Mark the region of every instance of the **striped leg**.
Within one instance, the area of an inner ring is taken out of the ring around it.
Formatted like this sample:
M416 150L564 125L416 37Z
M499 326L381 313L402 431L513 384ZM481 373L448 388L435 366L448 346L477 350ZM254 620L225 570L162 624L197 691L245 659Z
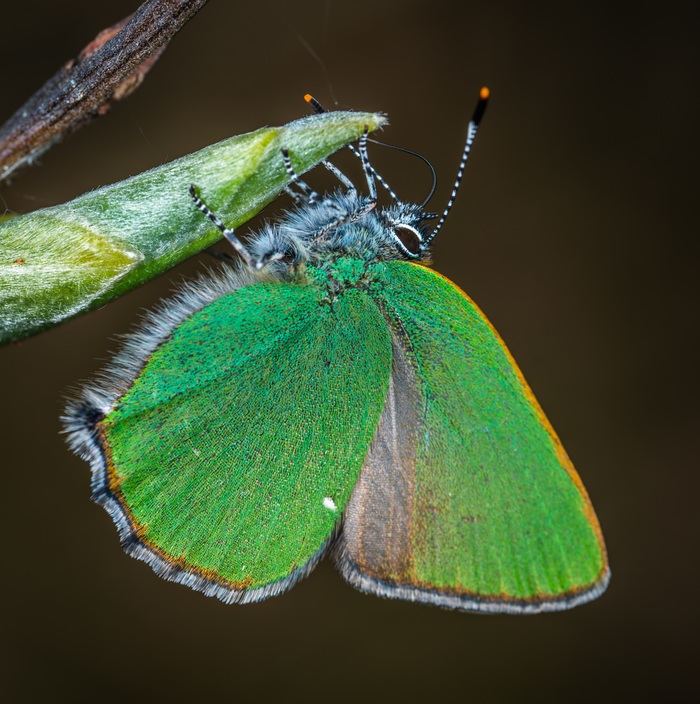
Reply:
M233 230L225 226L216 215L204 202L197 194L195 185L191 184L189 188L189 192L196 206L205 216L209 218L212 222L222 233L227 240L246 263L250 267L258 268L257 263L253 261L249 253L243 244L236 236Z
M360 138L359 143L359 152L362 165L365 175L369 192L370 200L376 203L377 199L377 193L375 181L375 170L370 166L367 149L368 129L366 126L363 134Z
M285 188L285 192L292 197L297 205L303 204L305 200L309 204L313 204L321 200L322 204L337 209L337 205L330 199L326 197L322 198L302 180L298 177L292 165L287 148L282 148L282 152L285 168L291 179L291 183L296 186L302 191L301 195L292 190L290 187ZM339 178L344 185L353 190L355 189L352 184L339 169L325 160L322 164Z
M288 186L284 188L284 192L291 197L296 205L300 205L305 202L304 198L299 194L294 191L291 187Z
M319 199L319 195L302 180L299 177L296 173L291 163L288 150L284 147L281 149L285 168L291 180L292 184L296 185L302 192L307 199L308 203L312 204Z
M328 171L329 171L345 186L347 190L354 193L356 190L354 186L350 180L346 177L344 173L333 164L331 162L324 160L322 163Z

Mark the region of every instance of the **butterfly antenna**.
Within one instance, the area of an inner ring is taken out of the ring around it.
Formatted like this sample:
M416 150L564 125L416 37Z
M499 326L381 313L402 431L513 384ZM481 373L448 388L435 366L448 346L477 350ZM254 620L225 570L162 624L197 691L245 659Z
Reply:
M373 177L380 183L390 196L396 203L401 203L401 201L383 177L367 162L367 166ZM316 114L322 114L328 111L321 105L319 101L309 94L304 95L305 101L310 105ZM363 160L359 151L354 145L350 144L346 146L362 162Z
M439 220L431 234L424 240L423 247L427 247L441 229L453 205L462 180L464 169L468 159L471 149L473 143L488 102L490 92L487 87L483 87L480 92L479 99L472 117L468 125L467 138L458 170L457 176L448 202Z

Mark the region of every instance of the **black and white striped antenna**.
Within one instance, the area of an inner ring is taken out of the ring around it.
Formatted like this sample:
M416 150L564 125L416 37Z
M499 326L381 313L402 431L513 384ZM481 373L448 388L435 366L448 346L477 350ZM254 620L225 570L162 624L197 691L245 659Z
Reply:
M424 240L423 247L427 247L441 229L453 205L462 180L465 167L475 138L489 99L490 92L487 87L482 87L480 91L478 102L472 117L468 125L467 138L452 191L447 204L439 220L431 234Z

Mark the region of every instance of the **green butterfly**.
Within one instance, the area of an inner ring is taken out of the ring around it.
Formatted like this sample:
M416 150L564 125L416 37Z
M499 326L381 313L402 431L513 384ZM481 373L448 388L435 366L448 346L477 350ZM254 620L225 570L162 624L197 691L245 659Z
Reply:
M609 571L601 529L580 479L502 340L470 298L452 283L422 264L450 209L488 97L484 89L472 120L454 192L435 228L423 206L402 203L368 163L365 134L358 149L370 193L362 196L333 165L325 164L341 181L343 189L321 197L296 176L288 153L282 153L298 205L279 222L263 229L244 246L191 189L195 203L221 230L243 259L216 278L193 283L147 319L97 385L89 387L67 409L65 420L73 448L93 464L93 498L113 516L126 552L147 562L160 575L231 603L254 602L287 591L330 551L343 577L361 591L467 611L532 613L569 608L599 596L608 585ZM375 179L387 188L393 203L378 208Z

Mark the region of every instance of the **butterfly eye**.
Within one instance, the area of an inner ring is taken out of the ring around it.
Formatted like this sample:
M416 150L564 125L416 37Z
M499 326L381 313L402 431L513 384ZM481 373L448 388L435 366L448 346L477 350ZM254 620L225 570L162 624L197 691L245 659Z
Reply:
M408 225L401 224L394 226L394 235L398 242L401 248L407 256L416 257L421 254L422 237L416 229Z

